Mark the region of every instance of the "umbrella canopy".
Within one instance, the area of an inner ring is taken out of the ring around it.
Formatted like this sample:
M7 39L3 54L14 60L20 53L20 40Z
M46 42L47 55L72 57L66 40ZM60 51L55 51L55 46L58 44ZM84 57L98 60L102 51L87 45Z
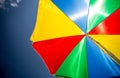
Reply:
M44 61L51 74L55 74L57 76L68 78L104 78L115 77L120 76L120 40L120 21L119 23L120 17L120 0L51 0L40 0L38 6L38 10L35 28L31 37L32 45L33 47L42 58Z

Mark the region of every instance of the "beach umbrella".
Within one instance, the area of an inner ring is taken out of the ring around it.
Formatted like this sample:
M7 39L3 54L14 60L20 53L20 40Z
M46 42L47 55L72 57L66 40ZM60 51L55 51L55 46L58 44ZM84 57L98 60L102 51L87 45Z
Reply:
M68 78L110 78L119 77L120 75L120 0L40 0L38 4L38 9L36 23L33 33L31 37L32 45L33 47L43 60L50 73L56 76Z

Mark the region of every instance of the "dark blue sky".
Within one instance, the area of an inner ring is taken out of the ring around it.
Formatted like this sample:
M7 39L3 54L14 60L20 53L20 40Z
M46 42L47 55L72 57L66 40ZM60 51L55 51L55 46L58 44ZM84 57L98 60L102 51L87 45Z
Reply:
M36 18L37 6L38 0L22 0L19 5L19 7L15 8L9 7L9 10L4 10L0 9L0 78L54 78L54 77L50 75L42 60L33 49L31 45L31 41L29 39L34 27L35 22Z

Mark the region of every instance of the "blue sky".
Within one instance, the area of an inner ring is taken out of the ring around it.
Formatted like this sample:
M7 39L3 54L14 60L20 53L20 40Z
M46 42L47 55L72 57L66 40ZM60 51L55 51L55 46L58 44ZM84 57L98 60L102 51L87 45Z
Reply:
M38 0L22 0L19 2L16 1L18 0L11 0L11 2L8 0L6 0L9 4L6 4L6 6L4 2L5 8L4 10L2 6L1 6L2 4L0 4L0 39L1 43L0 41L0 78L54 78L54 77L50 75L42 60L33 49L31 45L31 41L29 39L34 27L35 22L36 18L37 8ZM0 1L0 3L1 3L1 0Z

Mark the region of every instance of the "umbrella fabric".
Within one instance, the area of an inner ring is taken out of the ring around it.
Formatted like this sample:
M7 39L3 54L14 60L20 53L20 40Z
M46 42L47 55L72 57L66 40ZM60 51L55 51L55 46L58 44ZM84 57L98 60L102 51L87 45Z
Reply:
M41 0L41 2L39 2L38 13L36 24L35 30L34 31L31 37L31 39L33 42L33 47L35 48L45 61L51 73L54 74L59 67L67 56L71 51L74 47L83 37L84 32L66 16L65 16L63 12L62 12L49 0Z
M85 32L86 32L86 27L87 29L86 25L87 26L88 12L89 4L89 0L52 0L52 2L56 4L60 9L60 11L61 9L63 13L64 11L64 15L65 14L79 27Z
M65 77L80 78L88 78L87 64L86 51L86 37L84 37L78 44L77 46L76 44L76 46L69 55L60 67L56 73L57 76L61 76L61 75Z
M107 55L97 46L95 45L93 41L89 38L87 36L87 48L86 46L87 50L87 54L88 68L89 78L108 78L118 76L120 76L120 66L116 63Z
M55 74L57 76L68 78L111 78L120 76L120 23L120 0L51 0L40 0L38 6L38 10L35 28L31 37L32 45L33 47L42 58L47 67L51 74Z
M120 8L120 0L90 0L89 14L88 18L87 31L87 32L91 32L89 31L91 30L95 27L101 22L105 19L115 11L119 8Z

